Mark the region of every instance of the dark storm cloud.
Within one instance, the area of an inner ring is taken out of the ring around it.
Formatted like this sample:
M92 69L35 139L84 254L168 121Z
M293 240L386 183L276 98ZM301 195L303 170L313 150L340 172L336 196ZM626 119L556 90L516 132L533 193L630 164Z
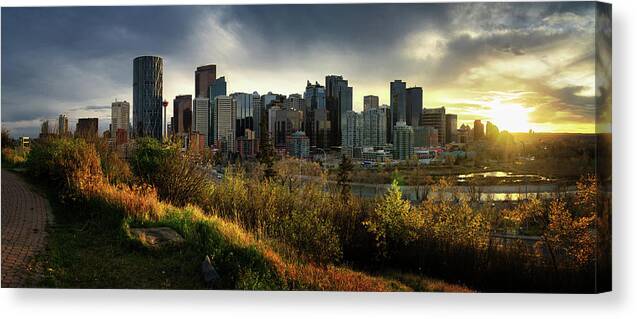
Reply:
M394 77L411 78L413 84L444 87L450 85L469 69L479 66L494 58L529 55L566 41L581 31L580 17L589 13L592 7L589 3L521 3L511 4L494 3L486 4L305 5L245 6L114 7L7 8L2 8L2 124L20 123L53 117L69 110L98 111L90 109L90 105L107 105L116 98L131 99L132 60L136 55L155 54L165 57L165 93L167 100L193 84L176 82L192 81L192 72L197 64L222 62L221 68L242 67L241 71L257 70L271 74L309 70L310 66L315 69L343 73L355 86L355 94L380 87L385 88ZM420 38L411 36L422 32L432 32L441 36L444 41L441 54L434 59L419 59L409 55L413 47L422 46ZM558 93L558 98L573 99L567 92ZM202 23L213 16L213 25ZM302 90L304 81L298 84L298 91Z

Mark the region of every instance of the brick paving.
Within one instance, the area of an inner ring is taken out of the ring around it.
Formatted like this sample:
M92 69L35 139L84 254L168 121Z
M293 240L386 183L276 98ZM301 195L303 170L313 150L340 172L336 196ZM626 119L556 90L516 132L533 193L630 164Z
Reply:
M28 184L16 174L3 169L1 179L1 287L24 287L34 270L33 257L45 249L46 242L46 227L50 217L50 210L47 200L30 189Z

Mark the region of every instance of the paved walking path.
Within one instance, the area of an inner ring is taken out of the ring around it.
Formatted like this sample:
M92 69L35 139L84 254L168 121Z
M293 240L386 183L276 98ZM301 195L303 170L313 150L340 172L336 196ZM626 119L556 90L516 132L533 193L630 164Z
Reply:
M46 240L46 225L51 212L47 200L40 195L32 191L27 184L16 174L3 169L1 179L1 269L2 273L1 282L1 287L24 287L29 274L34 271L32 258L45 248Z

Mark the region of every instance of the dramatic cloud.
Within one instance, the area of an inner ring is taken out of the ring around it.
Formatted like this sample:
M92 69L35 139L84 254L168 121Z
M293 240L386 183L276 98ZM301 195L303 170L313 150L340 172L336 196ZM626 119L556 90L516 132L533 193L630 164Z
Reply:
M217 64L219 74L227 76L230 92L253 92L302 93L306 80L323 82L326 74L342 74L354 88L354 108L361 110L363 95L378 94L382 103L389 103L389 82L395 79L406 80L409 86L422 86L425 93L425 107L445 106L458 114L461 123L477 119L492 120L503 128L569 131L594 131L595 113L595 49L595 3L483 3L476 4L318 5L248 6L2 8L2 125L11 128L15 134L36 134L41 121L65 112L73 123L77 117L99 116L101 131L108 127L110 111L108 106L114 99L132 101L132 60L137 55L154 54L164 57L164 98L170 101L178 94L193 94L195 66L211 63ZM515 114L515 120L508 123L497 112Z

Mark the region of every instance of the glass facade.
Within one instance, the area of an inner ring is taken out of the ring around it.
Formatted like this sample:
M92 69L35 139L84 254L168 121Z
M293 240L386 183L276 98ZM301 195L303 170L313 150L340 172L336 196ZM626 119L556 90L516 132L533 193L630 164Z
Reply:
M134 59L133 66L133 126L134 134L138 136L150 136L160 140L162 139L163 109L162 103L163 99L162 95L163 91L163 61L161 57L153 56L141 56Z

